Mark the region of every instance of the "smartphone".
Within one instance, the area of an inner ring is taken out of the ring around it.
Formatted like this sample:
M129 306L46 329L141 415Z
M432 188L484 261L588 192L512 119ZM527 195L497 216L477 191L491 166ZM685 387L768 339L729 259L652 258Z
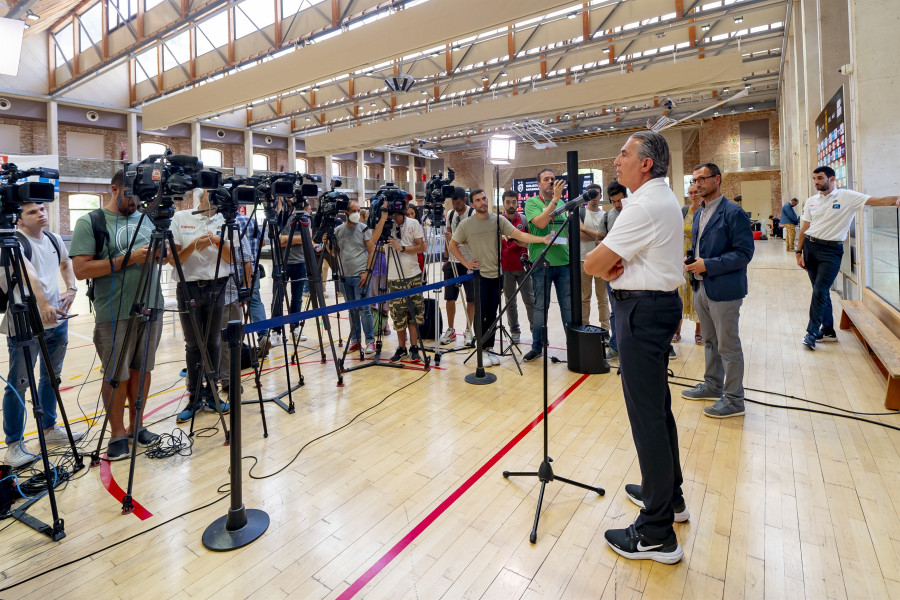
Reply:
M57 320L65 320L73 318L79 316L78 314L68 314L70 315L62 316L58 317Z

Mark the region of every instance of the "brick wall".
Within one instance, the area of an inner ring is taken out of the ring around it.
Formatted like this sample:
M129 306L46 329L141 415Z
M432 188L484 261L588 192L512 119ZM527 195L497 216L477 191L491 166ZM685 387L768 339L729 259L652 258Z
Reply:
M19 154L50 154L47 139L47 127L45 122L19 119L0 118L0 124L17 125L20 129L20 143Z

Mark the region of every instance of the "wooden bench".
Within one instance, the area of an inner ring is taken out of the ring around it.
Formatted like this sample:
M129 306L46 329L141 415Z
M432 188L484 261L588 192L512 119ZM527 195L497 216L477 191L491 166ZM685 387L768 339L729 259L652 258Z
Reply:
M880 370L887 378L887 390L885 400L885 407L894 410L900 410L900 340L867 308L859 301L842 301L842 313L840 321L840 329L845 330L849 329L853 331L866 349Z

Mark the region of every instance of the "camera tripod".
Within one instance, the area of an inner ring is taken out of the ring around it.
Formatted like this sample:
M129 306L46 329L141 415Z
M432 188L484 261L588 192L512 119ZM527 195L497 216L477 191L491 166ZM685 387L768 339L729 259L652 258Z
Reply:
M11 215L4 206L0 221L0 264L5 272L6 288L10 301L8 317L13 333L10 337L14 342L17 350L22 352L27 369L28 386L32 401L32 411L36 423L41 456L51 510L52 524L48 525L25 513L39 498L30 499L22 506L12 511L13 517L54 541L58 541L65 537L64 520L60 518L54 490L56 478L49 462L47 447L42 420L44 412L39 399L37 383L34 374L34 366L38 360L34 352L36 345L43 364L46 369L67 435L74 461L73 472L81 470L84 466L83 458L76 446L59 391L59 374L54 372L45 337L45 333L18 239L13 228L18 214L18 207Z
M171 230L169 228L174 211L171 198L163 197L159 206L150 213L143 213L126 252L125 266L145 216L149 217L154 226L137 285L137 292L126 327L123 346L128 348L137 332L138 323L143 322L151 325L157 321L164 310L158 288L163 266L168 260L169 251L178 277L178 285L185 298L190 298ZM143 410L147 392L146 387L147 363L151 335L143 335L143 352L139 369L138 397L135 401L135 420L132 424L132 433L128 484L122 503L122 514L130 514L134 509L132 494L139 433L142 428ZM199 344L201 373L198 382L207 381L228 445L230 436L223 414L216 383L216 370L212 364L205 344ZM113 390L108 399L104 420L97 446L92 455L92 466L100 465L100 456L113 398L120 382L116 381L116 376L123 366L124 354L120 353L106 383L106 391ZM190 325L197 340L202 340L196 313L196 303L191 299L187 304Z

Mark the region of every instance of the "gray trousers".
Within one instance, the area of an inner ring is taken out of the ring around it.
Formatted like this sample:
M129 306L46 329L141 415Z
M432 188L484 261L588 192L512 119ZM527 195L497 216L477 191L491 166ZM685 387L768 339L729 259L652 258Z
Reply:
M521 333L519 321L517 302L514 293L518 286L524 281L524 285L520 292L525 305L529 325L528 330L531 331L533 322L534 300L534 296L531 279L525 279L526 270L519 271L505 271L502 273L503 285L503 290L505 301L508 305L507 312L507 321L509 325L511 333Z
M229 388L230 370L230 349L228 343L223 340L220 355L219 371L220 381L223 388ZM230 320L242 320L242 312L240 302L236 301L225 305L222 315L221 328L224 329Z
M727 400L743 402L744 398L743 378L744 370L744 361L739 334L739 322L742 299L727 301L714 301L709 299L702 283L694 295L694 306L698 315L705 348L705 384L711 390L722 393Z

